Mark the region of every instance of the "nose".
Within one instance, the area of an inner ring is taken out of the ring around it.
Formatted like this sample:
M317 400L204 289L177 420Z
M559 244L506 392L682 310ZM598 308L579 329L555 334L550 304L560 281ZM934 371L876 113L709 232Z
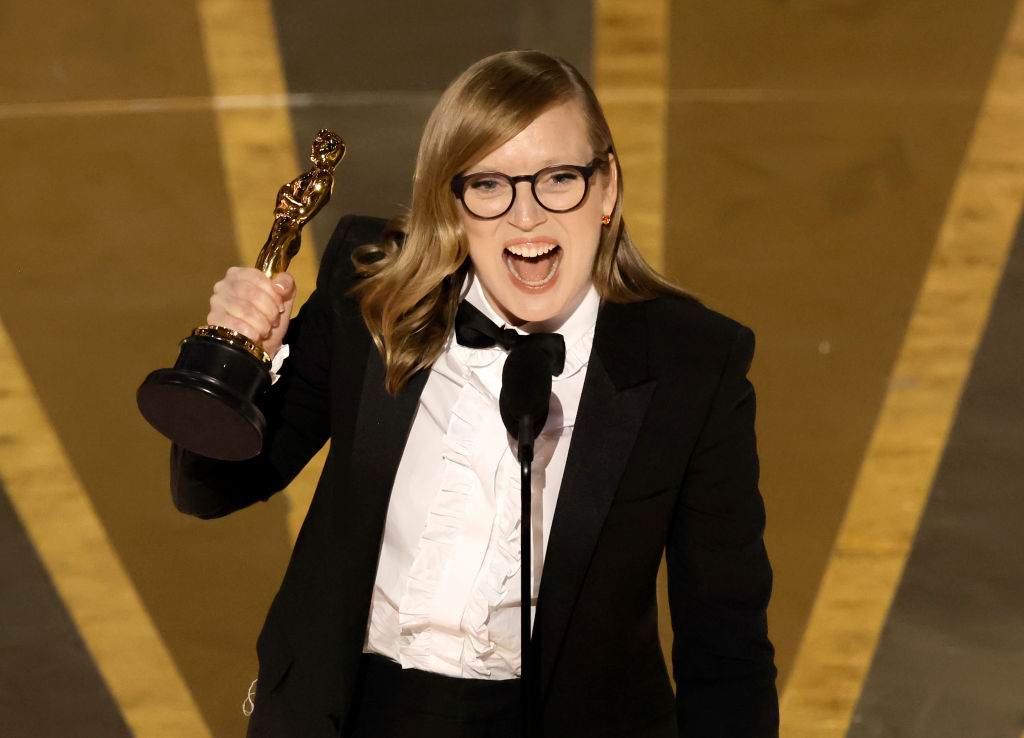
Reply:
M517 182L516 187L516 196L512 206L507 215L509 222L514 226L524 231L529 231L547 220L547 212L535 199L529 182Z

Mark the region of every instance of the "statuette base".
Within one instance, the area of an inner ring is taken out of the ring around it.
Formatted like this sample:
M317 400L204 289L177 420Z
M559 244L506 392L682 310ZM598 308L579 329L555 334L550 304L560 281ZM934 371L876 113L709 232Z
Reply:
M244 460L259 455L268 422L253 401L266 390L270 383L268 364L245 347L210 335L203 335L198 328L196 333L182 341L178 360L173 368L153 371L137 390L137 403L144 417L157 430L185 449L207 457L228 461Z

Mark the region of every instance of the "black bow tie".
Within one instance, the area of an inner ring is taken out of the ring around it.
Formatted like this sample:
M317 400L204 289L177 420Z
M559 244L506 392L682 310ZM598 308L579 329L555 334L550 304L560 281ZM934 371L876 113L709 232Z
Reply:
M461 345L473 348L487 348L498 345L510 352L518 346L530 345L540 349L549 357L552 376L557 376L563 371L565 358L565 345L563 335L556 333L543 333L521 334L512 329L498 327L481 312L469 302L464 300L459 305L455 322L456 341Z

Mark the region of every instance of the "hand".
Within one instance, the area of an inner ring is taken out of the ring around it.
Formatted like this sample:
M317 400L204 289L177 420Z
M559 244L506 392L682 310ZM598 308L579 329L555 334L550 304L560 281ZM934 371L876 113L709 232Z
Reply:
M224 278L214 285L207 322L234 330L260 344L272 358L280 347L287 329L296 292L294 280L290 274L283 272L270 279L262 272L254 268L230 267Z

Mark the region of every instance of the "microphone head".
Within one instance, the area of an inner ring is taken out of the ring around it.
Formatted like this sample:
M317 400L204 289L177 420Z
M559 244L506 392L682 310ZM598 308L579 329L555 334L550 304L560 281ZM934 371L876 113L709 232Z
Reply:
M503 369L502 386L499 398L499 408L502 420L509 433L515 438L520 438L520 420L529 418L530 426L527 430L531 441L536 438L546 422L552 386L552 362L550 353L536 343L527 341L521 343L510 351Z

